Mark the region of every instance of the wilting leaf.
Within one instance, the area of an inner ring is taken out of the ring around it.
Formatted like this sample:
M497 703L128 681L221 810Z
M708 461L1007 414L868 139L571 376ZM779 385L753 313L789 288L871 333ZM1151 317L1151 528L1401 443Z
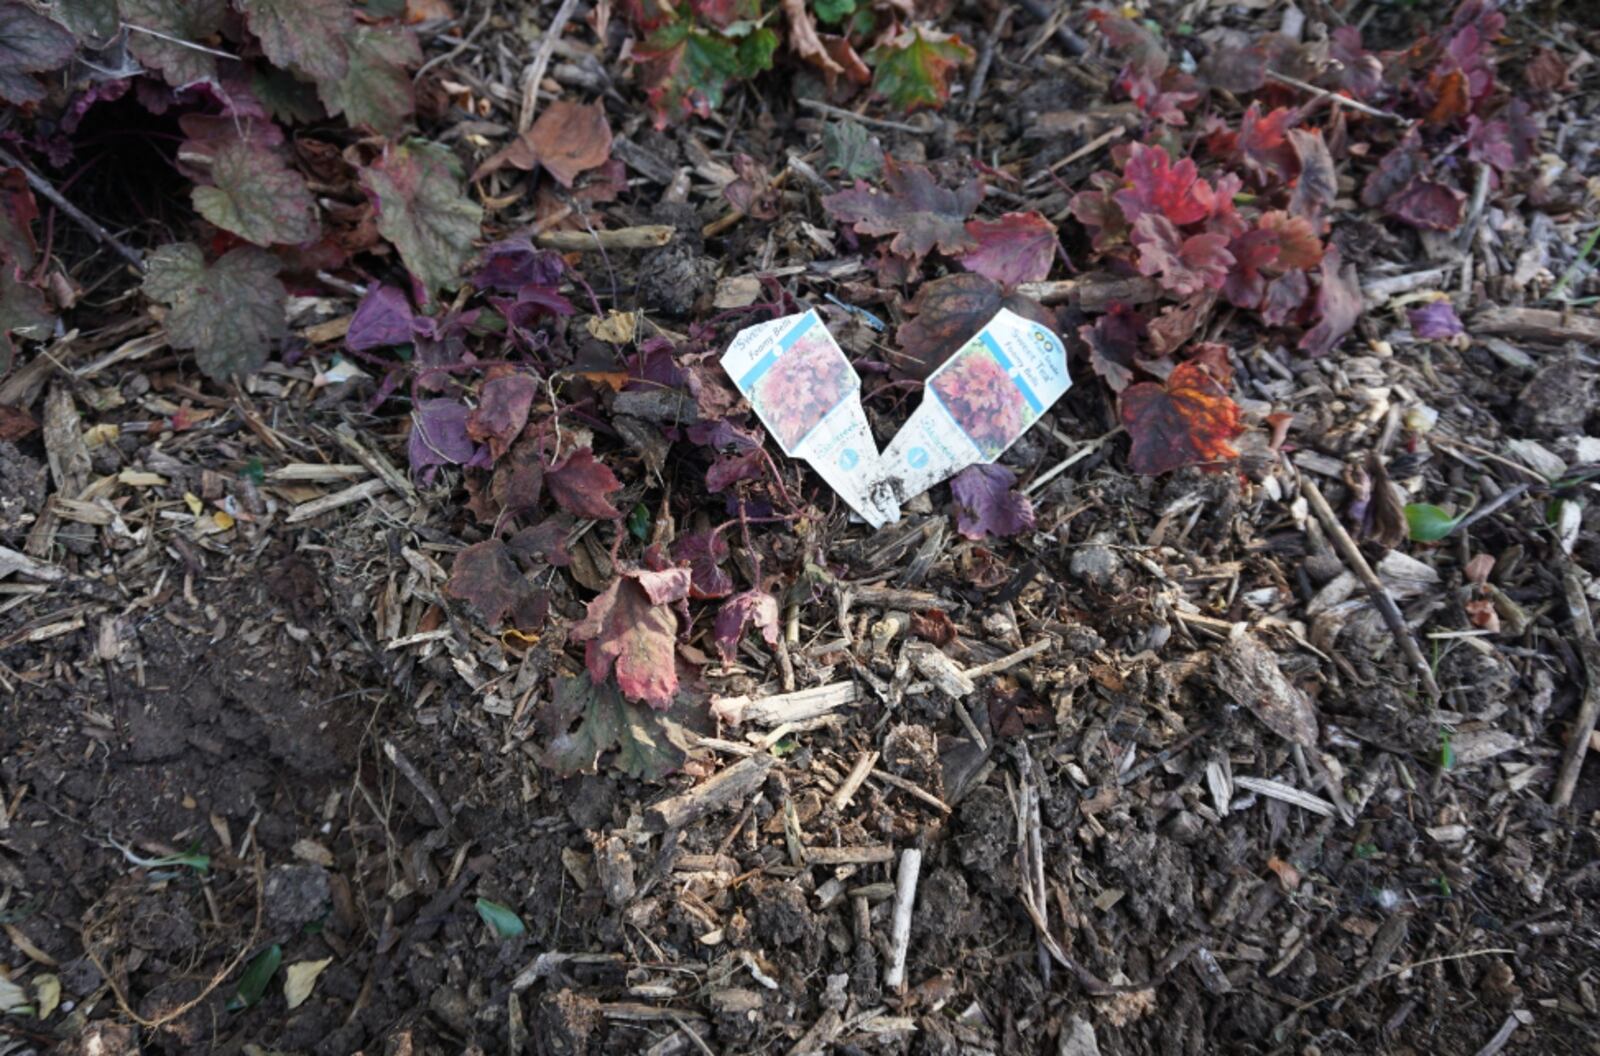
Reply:
M461 193L461 171L453 154L444 146L414 140L390 149L376 164L362 171L362 184L377 208L379 232L394 244L407 268L430 292L457 285L463 265L471 255L482 221L482 208Z
M1387 214L1414 226L1441 231L1453 231L1460 225L1466 196L1462 192L1432 179L1417 179L1387 202Z
M841 76L858 85L870 82L871 72L855 51L847 37L829 34L819 34L808 12L805 0L782 0L781 6L789 25L788 41L795 54L821 71L830 93L834 90Z
M1272 731L1291 743L1308 748L1315 748L1319 741L1319 726L1317 713L1309 696L1285 676L1275 654L1250 634L1234 636L1216 653L1214 670L1218 687L1237 703L1246 708Z
M1299 165L1299 173L1296 178L1288 210L1292 215L1318 220L1329 212L1337 196L1337 179L1333 160L1320 129L1290 129L1287 136Z
M496 627L523 602L529 592L529 587L505 543L496 538L466 547L456 555L451 566L451 575L445 589L447 596L472 604L489 628Z
M1132 383L1135 363L1141 340L1146 333L1147 325L1143 316L1126 305L1115 304L1092 325L1081 326L1078 333L1089 349L1091 369L1106 381L1114 392L1120 392Z
M617 519L623 515L606 496L621 489L621 484L609 468L595 458L592 449L585 447L573 451L560 465L549 468L545 473L545 484L559 505L580 517L600 519Z
M302 176L285 165L277 154L256 141L236 139L216 149L209 172L214 186L196 186L191 193L196 210L209 221L257 245L295 244L313 241L319 234L316 205Z
M755 625L769 646L776 647L779 633L779 604L770 593L757 589L751 589L729 597L721 606L715 621L715 638L718 650L725 663L732 663L737 653L737 648L747 625Z
M1145 213L1134 223L1133 240L1139 251L1138 268L1142 274L1159 277L1161 286L1180 297L1186 297L1206 289L1221 289L1235 260L1228 248L1228 238L1222 234L1204 233L1184 237L1167 217L1154 213Z
M360 25L348 37L348 67L343 77L336 81L318 81L318 93L331 115L343 115L351 125L364 125L385 136L396 136L406 128L415 109L413 82L408 68L422 63L421 52L413 33L398 27Z
M922 108L939 108L948 100L951 81L959 67L972 61L976 53L956 36L919 25L901 29L867 53L867 59L874 69L873 90L895 106L907 112Z
M558 253L548 250L539 250L526 235L492 243L483 250L481 266L473 277L473 284L480 289L490 289L505 293L516 293L527 286L556 287L565 271L565 264Z
M570 188L579 174L604 164L611 157L612 135L602 103L580 104L558 99L545 108L531 127L505 148L486 160L475 175L480 177L508 165L526 172L540 165L565 187Z
M987 277L1009 288L1028 282L1038 282L1047 278L1055 258L1057 243L1055 226L1038 212L1006 213L998 220L969 220L964 227L977 246L959 257L962 267Z
M488 445L492 460L498 460L507 450L526 424L531 407L538 388L533 378L525 374L513 374L488 380L480 390L478 406L468 415L466 422L467 436Z
M1461 518L1452 515L1440 507L1432 504L1407 504L1403 509L1411 541L1422 542L1436 542L1448 536L1460 522Z
M1252 103L1242 117L1235 147L1245 168L1262 185L1286 179L1294 170L1296 163L1296 152L1289 140L1290 126L1297 119L1296 111L1286 108L1277 108L1263 115L1259 103Z
M285 972L284 992L287 1008L292 1011L303 1004L310 996L320 975L334 961L331 957L313 961L302 961L288 966Z
M634 59L640 64L641 80L655 116L655 128L663 128L672 120L691 113L707 118L721 104L729 83L770 69L778 41L775 31L762 25L739 37L726 35L715 28L696 25L691 17L681 17L662 23L634 50Z
M515 938L525 933L526 927L520 916L507 906L480 896L475 902L475 907L480 917L495 933L499 939Z
M877 175L883 168L885 156L880 143L864 126L854 121L832 121L824 126L823 135L824 164L827 168L841 171L845 176L859 180Z
M685 731L668 713L638 707L625 700L611 683L596 684L586 676L556 679L551 701L538 716L539 725L551 735L541 759L561 776L594 769L602 752L617 748L616 764L627 776L656 782L682 766L687 757Z
M1051 312L1032 299L1015 293L1007 294L992 280L976 273L956 273L923 284L906 311L915 316L896 330L896 340L902 354L895 357L895 366L910 377L924 379L969 340L1002 308L1007 308L1030 320L1053 330L1055 324Z
M1158 214L1178 226L1196 223L1210 215L1213 198L1212 188L1207 182L1198 178L1198 170L1192 159L1185 158L1174 165L1165 149L1134 143L1124 170L1125 187L1112 196L1129 224L1148 213Z
M1238 457L1230 441L1242 432L1240 410L1220 383L1195 362L1186 360L1175 368L1164 383L1147 382L1134 385L1122 392L1119 404L1120 417L1132 440L1129 467L1136 473L1152 475L1168 472L1188 465L1216 463Z
M1451 302L1446 299L1439 299L1426 304L1408 309L1408 320L1415 335L1426 340L1446 340L1464 332L1463 326Z
M19 105L42 100L46 96L43 87L31 74L55 69L65 64L76 52L76 41L65 27L36 13L26 5L15 0L0 1L0 99Z
M1163 308L1158 316L1147 323L1147 334L1152 352L1158 356L1167 356L1175 352L1191 339L1211 316L1217 301L1217 292L1206 290L1177 305L1170 305Z
M249 29L257 36L266 55L275 65L296 71L317 82L341 80L348 72L349 60L346 37L354 25L350 6L326 0L242 0L241 6Z
M176 243L158 248L149 255L143 288L146 295L169 306L164 323L171 346L194 351L198 367L215 380L253 371L264 363L272 345L286 335L285 308L287 292L277 277L278 260L264 251L250 246L235 248L208 266L200 249L191 243Z
M478 449L466 432L469 408L455 399L440 398L418 401L412 412L413 424L408 443L409 462L413 471L431 466L464 464L472 460Z
M356 309L345 337L346 346L355 351L394 346L410 342L413 335L412 327L413 311L407 294L396 286L376 285L371 287Z
M253 958L247 966L234 995L225 1003L228 1011L238 1011L253 1006L263 997L272 978L276 973L282 961L281 945L273 944Z
M956 255L977 247L977 241L963 225L983 196L983 185L976 179L970 179L954 190L945 188L927 168L913 164L900 164L886 158L882 190L859 181L854 187L823 198L823 205L827 212L841 222L853 224L858 235L893 236L889 249L914 262L936 248L947 254Z
M1009 468L995 464L975 464L961 471L951 481L952 495L955 501L958 531L969 539L982 539L989 536L1001 537L1014 535L1034 527L1034 512L1030 498L1015 489L1016 476Z
M1282 211L1263 212L1258 221L1259 230L1271 232L1278 251L1274 264L1280 270L1315 268L1321 261L1323 254L1323 244L1317 236L1311 220L1300 216L1292 216Z
M225 0L120 0L121 17L127 24L156 32L162 37L132 29L128 35L128 49L143 64L160 70L168 84L179 87L202 81L216 81L216 57L187 44L204 44L221 30L227 11Z
M691 582L688 569L673 569L662 572L627 572L619 574L602 594L589 603L586 617L571 627L573 641L586 641L586 665L591 679L601 683L615 670L617 684L625 695L664 710L678 689L675 653L677 618L670 604L687 596Z
M675 561L688 564L691 572L690 596L699 599L725 597L733 591L733 580L721 564L729 555L729 547L722 534L708 530L678 537L672 546L672 555Z
M37 1015L40 1020L48 1019L59 1006L62 988L59 976L52 974L44 974L33 977L32 983L37 1003Z
M1311 356L1319 356L1329 353L1355 325L1362 311L1362 297L1354 266L1342 268L1338 246L1330 245L1326 250L1319 269L1320 283L1317 300L1317 311L1320 318L1316 325L1302 337L1299 348Z

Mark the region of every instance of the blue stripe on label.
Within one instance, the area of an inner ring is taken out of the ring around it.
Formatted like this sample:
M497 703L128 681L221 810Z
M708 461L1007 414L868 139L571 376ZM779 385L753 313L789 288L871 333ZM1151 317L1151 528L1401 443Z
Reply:
M759 380L777 361L781 354L789 349L818 319L814 312L808 312L801 320L782 337L775 347L762 356L738 381L739 388L746 393L751 391Z
M1045 408L1025 380L1016 369L1011 361L990 333L985 332L980 335L984 343L1000 365L1008 374L1036 415L1042 414Z

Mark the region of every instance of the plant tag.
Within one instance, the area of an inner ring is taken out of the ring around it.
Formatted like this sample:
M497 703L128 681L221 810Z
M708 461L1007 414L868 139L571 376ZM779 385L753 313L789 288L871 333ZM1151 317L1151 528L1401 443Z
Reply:
M873 528L898 519L899 507L882 483L885 473L859 397L860 378L815 310L752 326L737 334L720 362L785 453L805 460Z
M974 463L992 463L1021 436L1071 387L1064 345L1051 331L1004 308L928 378L922 402L885 449L881 461L895 503L904 502Z

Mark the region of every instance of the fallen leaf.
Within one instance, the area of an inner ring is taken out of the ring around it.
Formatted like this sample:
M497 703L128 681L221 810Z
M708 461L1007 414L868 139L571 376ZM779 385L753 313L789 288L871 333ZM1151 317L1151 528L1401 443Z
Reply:
M22 439L39 429L39 423L29 411L24 408L0 404L0 441L14 442Z
M1133 382L1135 364L1141 341L1147 330L1146 321L1142 315L1126 305L1115 304L1093 324L1081 326L1078 333L1089 349L1091 369L1106 381L1112 391L1120 393Z
M491 539L463 548L453 559L450 578L445 587L446 595L471 604L489 628L495 628L522 603L529 593L529 587L505 543L497 539Z
M1164 383L1143 382L1123 390L1119 402L1119 416L1133 441L1128 465L1135 473L1150 475L1168 472L1189 465L1209 465L1236 458L1238 454L1229 441L1243 432L1240 409L1223 388L1200 364L1188 360L1176 366Z
M1007 308L1028 319L1053 330L1055 325L1052 313L1034 300L1017 293L1007 293L993 280L974 272L948 275L923 284L906 310L913 317L898 328L895 337L901 353L894 358L895 367L910 378L925 379L976 334L1002 308Z
M310 996L320 975L333 961L332 957L314 961L304 961L289 965L285 971L284 993L288 1010L294 1010L304 1003Z
M623 694L662 710L670 704L678 688L676 661L677 618L670 604L687 596L690 584L689 569L674 569L663 572L626 572L618 574L604 592L589 603L586 617L571 627L572 640L586 642L586 665L591 679L600 684L615 671L617 683Z
M1007 467L993 464L974 464L961 471L950 482L955 505L958 531L967 538L976 540L991 536L1002 537L1014 535L1034 527L1034 512L1030 498L1015 489L1016 474Z
M45 974L34 977L32 981L36 1001L37 1017L40 1021L46 1020L59 1007L62 989L61 981L56 974Z
M863 125L853 120L828 121L823 130L824 163L826 168L839 171L851 179L860 180L875 176L882 171L885 157L881 144Z
M1317 310L1320 320L1301 338L1299 349L1311 356L1320 356L1332 351L1343 337L1353 329L1362 312L1362 294L1354 266L1342 267L1338 246L1329 245L1319 268L1320 282L1317 299Z
M272 978L276 973L282 961L282 947L275 943L256 955L247 965L234 994L227 1002L225 1007L230 1011L237 1011L253 1006L262 999Z
M1419 306L1408 308L1407 313L1408 320L1415 336L1427 340L1447 340L1465 332L1464 327L1449 299L1442 298Z
M408 441L408 458L413 471L438 465L461 465L471 461L478 450L468 434L467 425L470 409L453 397L418 401L412 412L413 425Z
M1228 250L1229 239L1223 234L1203 233L1184 237L1170 220L1158 213L1144 213L1134 224L1132 239L1139 251L1138 268L1142 275L1158 276L1162 287L1180 297L1186 297L1206 289L1221 290L1236 259Z
M339 81L349 70L349 57L346 38L355 25L349 5L322 0L240 0L247 27L256 35L264 52L275 65L293 70L313 81Z
M318 81L318 94L332 116L343 115L352 126L366 126L385 136L396 136L405 130L415 110L415 96L412 78L407 69L422 64L422 55L414 34L406 28L384 25L358 25L348 39L348 67L341 79Z
M983 197L983 183L972 177L953 190L943 186L929 169L912 163L900 164L886 157L881 189L858 181L855 187L822 198L824 209L838 221L851 224L858 235L891 236L890 251L915 262L934 249L955 256L978 247L976 240L967 230L964 223Z
M921 25L904 28L889 35L866 55L866 60L874 68L873 91L904 111L941 107L948 100L951 81L959 67L973 61L976 53L958 37Z
M532 377L526 374L512 374L491 379L484 384L479 393L479 403L466 418L466 433L472 439L488 445L491 459L497 461L508 449L526 424L538 387Z
M976 246L958 258L965 269L983 275L1009 289L1024 283L1042 281L1047 278L1055 259L1057 242L1055 226L1038 212L1006 213L997 220L970 220L964 227Z
M480 265L472 280L474 287L514 294L529 286L555 288L567 269L559 253L537 248L528 236L518 236L493 243L482 251Z
M1175 352L1191 339L1211 316L1217 301L1217 292L1207 289L1178 305L1165 306L1159 315L1147 324L1147 334L1152 351L1158 356L1168 356Z
M592 449L586 447L575 450L557 466L553 466L544 472L544 483L559 505L580 517L600 519L617 519L623 515L612 505L607 496L621 489L622 485L609 468L595 458Z
M278 260L264 251L248 245L232 249L212 264L206 264L201 250L190 242L164 245L149 254L143 289L146 295L169 306L164 325L171 346L194 351L198 367L216 381L253 371L263 365L273 344L288 333L284 314L287 292L277 277Z
M1473 626L1491 633L1499 633L1501 629L1499 615L1492 600L1486 599L1478 599L1465 602L1464 608Z
M778 602L770 593L755 588L729 597L719 609L714 628L716 645L725 663L732 663L737 653L737 647L746 627L752 625L758 630L769 646L776 647L780 631Z
M358 305L345 336L346 347L359 351L405 344L411 341L413 312L410 301L406 293L397 287L379 284L371 287Z
M458 285L461 269L470 256L482 222L482 208L461 193L461 170L452 152L443 146L415 140L390 148L376 164L361 171L362 184L377 209L378 232L394 244L407 268L430 292Z
M1283 891L1291 893L1298 890L1301 880L1301 876L1298 870L1290 863L1273 855L1267 862L1267 866L1276 876Z
M1417 227L1447 232L1455 230L1461 223L1466 196L1454 188L1432 179L1418 178L1387 202L1386 210L1389 215Z
M1319 744L1318 716L1310 697L1284 675L1275 653L1249 634L1240 634L1231 638L1215 655L1214 676L1219 688L1239 705L1247 709L1269 729L1291 743L1312 750Z
M555 679L551 699L536 716L539 726L549 737L540 760L561 775L594 770L601 754L616 748L616 766L630 777L656 782L682 767L687 758L685 730L672 714L630 704L611 683L595 684L587 675Z
M672 543L672 557L679 563L688 565L691 575L690 597L700 599L724 597L731 593L734 585L732 578L722 565L730 553L727 542L720 533L708 529L680 537Z
M288 167L277 153L256 140L238 139L217 147L209 169L210 186L195 186L190 193L197 212L215 225L257 245L309 243L320 235L316 204L302 175Z
M1319 220L1330 211L1337 196L1337 178L1333 159L1320 129L1292 129L1286 134L1300 169L1293 186L1288 212L1293 216Z
M53 70L67 63L77 51L77 41L65 27L37 13L24 4L12 0L0 4L0 98L17 105L42 101L46 94L44 88L31 74Z
M586 328L590 335L609 344L622 345L631 344L635 338L639 318L636 313L610 309L605 317L593 316L586 320Z
M540 166L564 187L571 188L577 175L602 165L610 159L613 137L602 103L580 104L557 99L548 105L529 129L483 163L474 175L474 180L509 165L525 172Z

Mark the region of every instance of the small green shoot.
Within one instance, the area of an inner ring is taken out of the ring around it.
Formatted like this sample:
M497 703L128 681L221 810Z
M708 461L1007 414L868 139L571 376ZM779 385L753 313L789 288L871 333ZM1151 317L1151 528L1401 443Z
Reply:
M1448 536L1464 518L1451 515L1439 506L1424 503L1406 505L1404 509L1410 540L1417 542L1436 542Z
M627 528L632 535L641 542L648 541L652 525L652 519L648 507L642 502L636 504L630 512L626 521Z
M1456 760L1456 756L1453 746L1451 732L1447 729L1441 728L1439 736L1439 765L1441 770L1448 771L1454 767Z
M497 936L501 940L517 937L525 933L526 929L525 924L511 908L494 901L479 897L475 903L478 914Z
M1378 855L1379 850L1376 844L1368 842L1362 842L1355 845L1352 851L1358 859L1365 860L1370 860Z
M283 956L281 946L274 944L254 957L246 968L235 993L226 1004L227 1011L239 1011L252 1006L260 1001L281 964Z
M107 839L110 845L118 849L131 864L147 869L164 869L176 867L189 867L200 873L209 872L210 860L208 855L196 851L153 857L140 856L108 834Z

